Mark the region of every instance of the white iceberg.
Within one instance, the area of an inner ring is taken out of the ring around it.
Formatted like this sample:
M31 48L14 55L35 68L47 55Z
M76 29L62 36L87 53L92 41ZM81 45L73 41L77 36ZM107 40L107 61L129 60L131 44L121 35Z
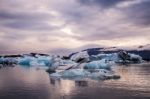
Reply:
M110 70L111 66L115 64L114 63L113 61L109 61L105 59L101 59L103 60L93 61L88 63L83 67L86 69L106 69Z
M84 59L82 58L89 60L89 56L87 52L88 51L81 51L83 52L79 52L71 56L71 60L76 61L80 60L78 59Z
M19 65L23 65L30 66L30 62L34 60L36 58L29 56L25 56L23 57L22 57L18 59L18 63Z
M129 54L130 56L130 61L136 63L142 63L143 61L142 57L138 55L134 54Z
M93 55L91 57L96 60L106 59L105 60L117 62L121 60L118 56L118 53L105 54L101 53L103 54Z
M34 60L30 62L30 66L45 66L45 63L43 62L39 62L36 60Z
M0 64L7 65L17 64L17 59L16 58L12 58L6 57L8 58L1 57L0 60Z
M126 51L121 51L117 53L103 54L93 55L90 57L91 61L97 60L101 60L104 59L108 61L114 61L116 63L122 63L126 62L131 63L139 63L143 62L142 57L138 55L125 52Z
M50 74L50 77L62 78L67 79L75 79L73 80L82 79L88 78L93 79L109 79L107 78L111 79L112 77L112 79L116 77L120 78L119 77L121 76L118 76L114 75L114 73L110 71L103 69L99 69L93 72L87 71L89 70L79 69L71 69L69 70L63 71Z
M77 62L76 64L74 61L70 60L64 60L58 57L53 57L52 60L52 65L50 66L48 71L51 71L49 72L54 71L61 71L70 69L77 66Z
M51 66L52 62L52 58L47 56L38 56L34 57L32 56L28 56L24 55L26 56L20 58L19 60L18 58L18 64L22 65L31 66L40 65L47 66Z
M38 55L37 58L37 62L41 64L45 64L45 66L51 66L52 64L52 57L50 56L42 56Z

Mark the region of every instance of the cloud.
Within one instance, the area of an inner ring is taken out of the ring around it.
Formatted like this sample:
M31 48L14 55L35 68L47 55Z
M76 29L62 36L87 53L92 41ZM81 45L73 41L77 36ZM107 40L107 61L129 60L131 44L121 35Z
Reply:
M67 14L69 17L66 17L69 21L70 26L72 29L76 34L80 34L80 36L73 36L73 38L75 38L79 40L89 41L106 40L112 40L118 38L135 37L145 35L149 35L149 27L139 27L138 24L134 24L132 23L139 22L141 19L134 17L129 16L131 15L135 16L134 15L138 14L142 16L143 16L143 14L142 13L138 13L138 11L142 12L145 9L141 9L134 11L133 7L141 4L145 2L145 1L133 0L127 1L129 0L120 0L118 1L112 0L116 3L110 3L114 6L109 7L109 9L101 10L96 7L92 7L92 9L90 5L88 5L85 7L80 7L79 6L80 10L76 9L75 12L76 13L82 13L77 15L79 16L77 18L75 15ZM81 3L88 3L93 4L94 1L95 5L91 5L93 6L97 6L96 4L98 4L97 2L101 3L102 2L106 2L106 0L104 1L98 0L82 0L85 1ZM117 8L117 4L120 3L125 3L125 1L128 5L127 7L123 9L121 8ZM71 9L72 13L75 13L73 12L75 11ZM130 9L132 12L133 13L129 13ZM145 13L144 14L145 17L145 14L147 15L147 13ZM143 18L143 20L147 20L146 19ZM71 17L69 16L73 17L74 18L69 18ZM132 2L134 1L134 3ZM145 21L147 22L149 21Z
M127 14L128 20L135 23L136 24L143 26L149 26L150 24L150 1L148 0L144 0L144 1L133 5L125 9Z
M48 30L57 29L57 27L50 25L51 24L47 23L53 19L53 15L52 17L50 14L38 12L18 12L8 11L4 11L0 10L0 14L1 26L5 26L5 27L17 29L34 30Z
M80 3L87 5L94 5L98 6L102 8L108 8L113 7L117 4L124 1L128 1L126 0L79 0Z
M22 0L0 0L0 36L1 46L0 51L4 53L6 50L11 52L15 52L15 51L22 52L29 52L33 51L38 52L50 52L55 53L60 51L65 52L70 52L69 50L81 48L85 46L93 45L121 46L129 46L134 45L145 44L150 43L149 38L150 38L149 33L150 29L149 24L149 12L150 12L149 8L150 2L147 0L58 0L60 1L54 0L32 0L28 1ZM134 44L130 42L136 43ZM13 51L11 50L16 49Z

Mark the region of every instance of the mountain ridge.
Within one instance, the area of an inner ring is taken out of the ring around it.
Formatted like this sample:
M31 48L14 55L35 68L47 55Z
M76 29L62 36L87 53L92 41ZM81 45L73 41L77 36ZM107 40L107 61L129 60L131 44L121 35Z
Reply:
M81 51L87 51L89 55L96 55L102 53L106 53L107 54L112 53L116 53L122 51L122 50L127 52L130 53L136 54L141 56L144 60L150 61L150 44L146 44L148 45L139 46L127 47L106 47L102 48L104 47L96 48L88 48Z

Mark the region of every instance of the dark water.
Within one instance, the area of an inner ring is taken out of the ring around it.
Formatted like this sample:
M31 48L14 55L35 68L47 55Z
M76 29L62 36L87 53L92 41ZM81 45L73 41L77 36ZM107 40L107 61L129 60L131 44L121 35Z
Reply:
M4 68L0 70L0 99L150 99L150 64L145 64L141 65L120 66L116 66L117 72L117 73L121 75L121 78L117 80L93 81L95 80L80 81L62 80L55 80L49 77L48 73L47 73L43 70L38 70L31 68L26 68L19 66L17 66L13 68L9 67L10 68Z

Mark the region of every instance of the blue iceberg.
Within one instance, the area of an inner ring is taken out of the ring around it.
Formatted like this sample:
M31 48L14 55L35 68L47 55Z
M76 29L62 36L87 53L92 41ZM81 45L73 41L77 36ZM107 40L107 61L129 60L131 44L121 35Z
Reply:
M113 61L109 61L105 59L101 59L103 60L94 61L87 63L84 67L84 69L105 69L110 70L111 66L115 63Z
M25 56L22 58L18 59L18 64L21 65L32 66L36 65L40 65L41 67L41 65L46 66L51 66L52 64L52 58L51 57L43 56L32 57L30 56Z
M91 72L87 70L83 69L72 69L68 70L55 73L50 74L50 77L60 78L67 79L77 80L90 78L91 79L102 79L100 80L107 79L118 79L121 77L117 75L116 76L113 72L103 69L99 69L94 72Z

